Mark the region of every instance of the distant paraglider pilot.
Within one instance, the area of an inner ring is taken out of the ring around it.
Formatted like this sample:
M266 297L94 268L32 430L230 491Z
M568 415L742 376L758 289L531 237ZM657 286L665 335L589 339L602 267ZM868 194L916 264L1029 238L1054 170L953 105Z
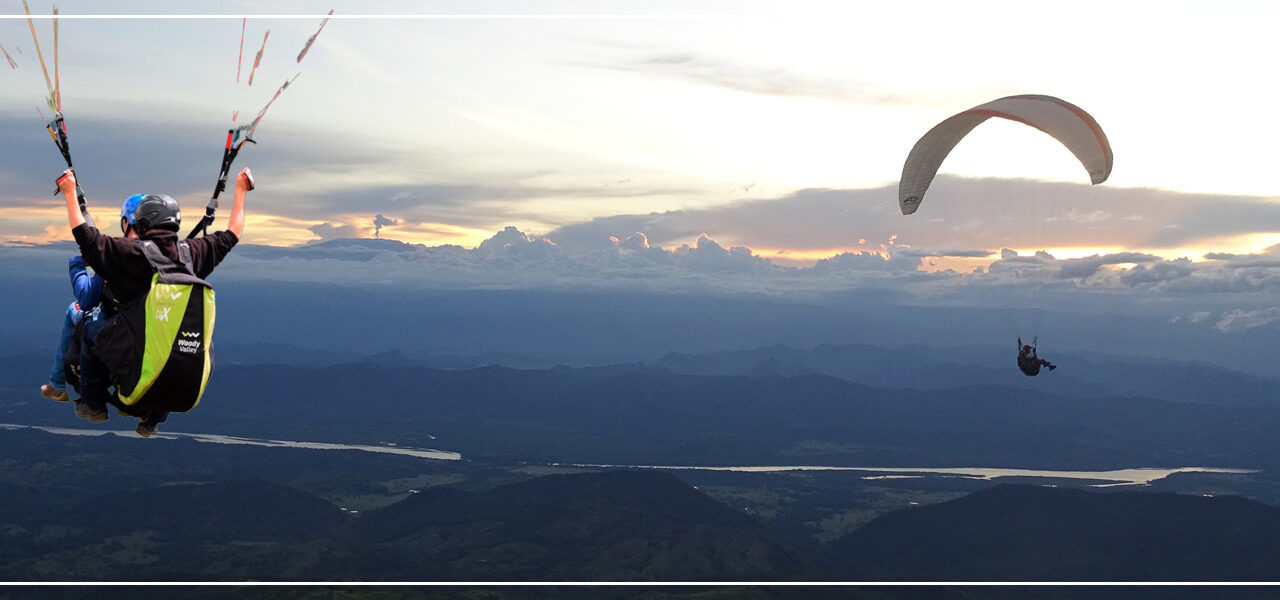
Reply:
M1056 369L1056 365L1051 364L1049 361L1039 358L1034 345L1024 345L1019 337L1018 341L1019 351L1017 359L1017 363L1020 370L1027 376L1034 376L1038 375L1042 366L1047 367L1051 371Z

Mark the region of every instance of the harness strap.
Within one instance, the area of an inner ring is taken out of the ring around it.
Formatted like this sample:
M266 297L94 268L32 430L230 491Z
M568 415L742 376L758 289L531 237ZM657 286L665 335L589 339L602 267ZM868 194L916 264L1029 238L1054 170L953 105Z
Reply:
M161 252L154 242L149 240L139 240L138 243L145 257L159 276L161 281L167 283L177 283L196 284L211 287L209 284L195 275L191 253L187 243L183 241L178 244L178 250L180 265L175 263Z

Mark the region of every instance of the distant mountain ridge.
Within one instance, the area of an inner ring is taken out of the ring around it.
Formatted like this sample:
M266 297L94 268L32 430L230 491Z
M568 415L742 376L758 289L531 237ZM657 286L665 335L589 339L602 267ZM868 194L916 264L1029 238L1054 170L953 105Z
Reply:
M847 380L873 366L855 358L884 349L846 346L838 352L796 351L781 347L695 357L667 356L658 367L636 363L594 368L513 369L501 367L431 369L397 352L333 366L219 364L199 409L174 416L166 426L176 430L359 443L377 440L457 451L469 458L511 461L694 465L971 466L1060 469L1106 469L1139 466L1203 466L1259 468L1280 464L1280 447L1273 441L1280 427L1280 406L1218 406L1137 396L1054 393L1027 387L1025 381L1051 382L1067 368L1033 379L1011 374L1020 385L972 384L933 389L875 387ZM66 425L68 415L36 395L36 384L15 385L43 377L49 359L18 357L0 361L0 380L11 383L0 403L0 414L13 423ZM1187 390L1228 380L1192 370L1206 381L1181 385Z
M1044 351L1061 369L1030 379L1016 370L1013 347L1003 353L988 347L960 348L936 348L914 345L891 347L861 344L835 345L825 344L806 350L777 345L749 350L691 354L673 352L652 363L653 367L681 374L704 375L758 375L823 374L874 387L921 389L942 389L977 385L998 384L1075 396L1140 396L1177 402L1232 406L1280 406L1280 378L1264 378L1202 363L1148 360L1098 354L1081 355Z
M777 344L746 350L693 353L671 352L655 360L562 369L588 374L616 374L651 369L679 375L726 376L776 376L825 375L876 388L931 390L995 384L1068 396L1107 397L1137 396L1176 402L1238 407L1257 406L1280 407L1280 377L1265 378L1203 363L1147 360L1101 354L1047 354L1063 368L1031 379L1015 369L1012 348L1006 353L990 347L948 348L911 345L893 347L863 344L819 345L805 350ZM391 364L408 368L471 369L490 365L532 370L552 368L553 364L545 358L513 352L466 356L419 356L399 350L389 350L354 358L337 350L321 351L284 343L262 343L250 345L218 345L214 352L218 364L315 366L355 363ZM42 364L34 368L28 366L31 356L6 357L25 367L0 370L0 386L48 367ZM37 363L51 362L45 358L36 358Z

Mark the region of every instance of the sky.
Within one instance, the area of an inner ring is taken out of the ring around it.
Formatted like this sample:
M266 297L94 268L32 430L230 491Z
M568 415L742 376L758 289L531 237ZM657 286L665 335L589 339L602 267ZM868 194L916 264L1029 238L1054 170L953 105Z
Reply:
M692 280L711 288L819 295L873 283L937 301L988 302L1029 279L1072 292L1064 304L1108 303L1117 311L1164 301L1168 319L1194 320L1219 333L1280 326L1280 180L1274 176L1278 79L1273 77L1280 6L1273 2L856 2L357 2L349 0L217 3L216 7L149 2L59 1L58 81L78 176L100 222L114 223L115 206L132 193L166 192L179 200L190 220L209 201L227 128L250 121L285 81L293 82L274 101L234 168L252 167L258 186L248 197L244 245L289 248L346 238L380 238L421 245L422 251L386 262L377 277L430 278L467 285L615 283L623 272L655 289L681 289ZM25 246L70 240L62 200L49 194L64 165L37 115L48 93L20 0L0 2L0 42L17 66L0 65L0 245ZM1071 153L1040 130L995 118L979 126L950 153L919 212L908 217L897 211L897 185L904 159L917 139L942 119L998 97L1029 93L1057 96L1084 108L1104 129L1116 157L1110 179L1095 187ZM35 30L52 71L51 3L31 0ZM376 276L321 260L297 271L318 279ZM335 12L302 62L295 59L331 8Z
M937 121L989 99L1023 92L1055 95L1083 107L1101 123L1116 154L1115 169L1102 189L1080 191L1097 209L1058 201L1003 228L953 240L962 247L995 250L1036 243L1073 255L1122 249L1198 258L1209 252L1257 252L1280 241L1275 210L1280 184L1270 175L1279 123L1270 106L1280 84L1268 72L1279 8L1270 2L1080 2L1069 8L1021 3L665 2L231 2L177 9L171 2L60 2L59 82L79 175L99 213L137 191L165 191L196 212L211 192L224 132L235 110L248 121L284 81L301 74L272 106L236 167L252 166L261 186L251 197L246 242L290 246L338 237L386 237L420 244L474 246L509 225L536 236L616 215L719 212L726 217L684 237L650 239L668 245L693 242L701 232L794 265L885 243L881 215L841 214L819 229L802 206L791 211L803 224L729 217L735 207L792 206L805 190L873 190L876 203L891 207L902 162L916 139ZM0 40L18 66L1 74L0 239L33 242L68 238L57 203L44 189L63 167L35 113L47 93L25 17L0 20ZM943 175L1089 184L1079 164L1050 137L1020 124L994 120L979 127L947 158ZM1129 217L1206 232L1171 242L1070 233L1047 241L1017 239L1018 226L1093 214L1095 219ZM1177 193L1173 202L1192 210L1222 201L1266 206L1269 218L1185 223L1186 211L1128 210L1126 193L1147 194L1152 190ZM919 221L977 212L1020 211L1021 200L975 188L969 197L932 193ZM301 64L294 59L330 8L336 12ZM52 53L52 22L35 21L45 55ZM245 85L258 47L264 52L252 86ZM21 2L11 1L0 13L23 17ZM52 5L36 0L31 10L46 17Z

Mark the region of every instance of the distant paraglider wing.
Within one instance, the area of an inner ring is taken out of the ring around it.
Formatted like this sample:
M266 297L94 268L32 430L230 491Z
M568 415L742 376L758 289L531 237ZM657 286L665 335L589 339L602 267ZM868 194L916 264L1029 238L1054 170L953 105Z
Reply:
M1058 140L1072 152L1087 170L1094 185L1104 182L1111 173L1113 158L1108 139L1098 123L1087 113L1075 105L1054 97L1041 95L1017 95L998 99L975 107L955 115L938 124L917 141L904 165L899 185L899 201L902 214L909 215L916 211L943 161L956 144L974 128L991 117L999 117L1023 123L1041 130Z
M311 36L299 54L295 62L300 63L314 43L316 39L327 23L330 17L325 17L316 33ZM334 11L332 8L327 15L333 15Z
M17 66L11 57L8 53L3 47L3 45L0 45L0 52L3 52L5 58L8 62L12 69L16 70Z

